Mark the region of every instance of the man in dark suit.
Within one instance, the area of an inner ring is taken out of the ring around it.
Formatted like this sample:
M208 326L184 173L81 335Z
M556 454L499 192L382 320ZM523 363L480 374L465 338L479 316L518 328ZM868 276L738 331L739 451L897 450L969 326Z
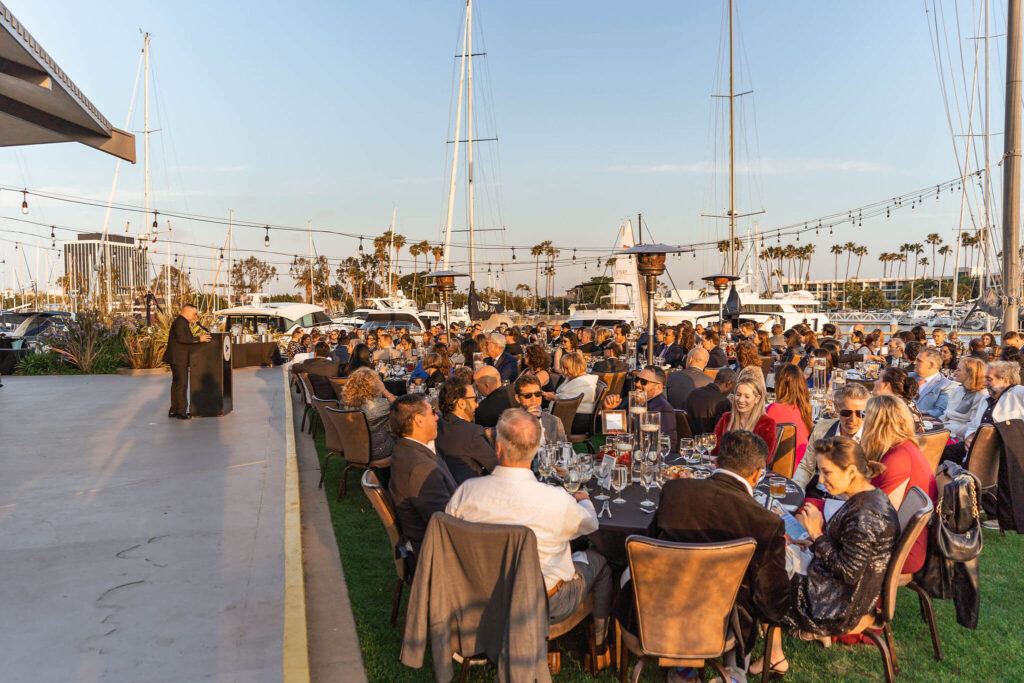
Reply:
M473 384L479 394L484 397L480 402L475 411L475 422L482 427L491 428L495 426L503 411L513 406L512 399L507 387L502 386L500 377L497 370L493 366L485 365L475 371L473 378Z
M584 327L579 330L580 342L580 352L584 354L591 355L598 352L601 348L594 342L594 336L595 334L593 328L588 327Z
M187 394L191 348L195 344L208 342L211 338L208 333L193 336L190 325L198 319L198 310L193 304L185 304L170 326L167 345L162 361L170 365L172 373L171 396L171 405L168 416L172 418L185 419L192 418L188 412L188 398Z
M669 373L666 390L667 399L675 409L685 409L686 402L689 396L694 390L712 383L711 377L704 373L710 354L703 348L699 346L692 349L688 355L686 369Z
M349 335L345 331L341 331L338 336L338 341L337 345L331 352L329 357L337 362L340 367L344 367L348 362L350 358L350 353L348 347Z
M697 434L714 432L715 425L724 413L730 410L731 405L727 397L735 385L736 372L728 368L724 368L719 370L713 382L690 393L685 406L692 432Z
M663 343L660 349L657 353L655 359L660 365L668 365L672 367L681 367L684 361L684 352L682 347L676 343L676 334L674 329L668 328L662 334Z
M628 372L628 363L620 357L622 353L622 346L616 342L612 342L604 347L604 359L596 362L593 367L592 372L596 374Z
M520 331L517 327L509 327L504 333L506 341L505 352L513 356L523 356L522 335Z
M724 350L720 345L720 339L718 334L712 330L708 329L704 333L702 337L702 344L704 349L708 351L709 355L708 368L720 368L728 365L728 359Z
M439 390L438 403L442 416L438 424L438 434L435 441L436 450L444 460L456 482L460 484L468 479L490 473L497 463L497 455L487 436L485 428L473 422L477 405L476 393L470 382L460 377L450 377L443 382Z
M789 580L786 568L786 544L783 520L757 503L753 497L753 488L760 479L768 453L767 444L758 436L748 431L733 431L725 434L720 445L717 469L708 480L679 479L666 482L652 525L657 538L673 542L696 543L716 543L752 537L757 543L736 597L743 648L726 654L725 664L742 672L747 671L747 659L756 639L758 621L773 622L785 611L788 600Z
M392 431L398 437L392 454L389 487L402 535L411 545L414 555L418 553L429 521L434 512L443 511L457 485L445 463L435 451L432 443L437 435L437 418L423 393L411 393L398 398L391 404L390 415Z
M330 347L328 343L321 341L314 346L314 357L294 364L290 368L290 372L296 375L300 373L308 373L310 384L316 397L325 400L335 400L337 396L327 377L339 377L339 364L330 357Z
M496 368L502 382L512 382L519 374L518 363L512 356L505 351L505 336L500 333L493 333L487 336L486 345L487 357L483 360L486 364Z

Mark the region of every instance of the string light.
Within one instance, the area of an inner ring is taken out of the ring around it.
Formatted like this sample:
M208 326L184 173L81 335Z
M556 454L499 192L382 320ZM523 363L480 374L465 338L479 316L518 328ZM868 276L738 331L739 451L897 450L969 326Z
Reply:
M158 224L157 219L158 213L159 212L155 211L153 212L154 218L152 225L153 230L156 231L158 228Z
M219 256L219 260L221 260L221 262L224 258L224 252L222 247L220 250Z
M512 252L512 259L511 259L513 264L516 264L517 260L515 252L515 250L513 247Z
M167 230L169 234L172 230L170 221L169 218L166 222L167 226Z
M572 259L572 263L575 265L577 262L576 254L576 250L574 247L573 252Z
M267 225L266 228L266 232L264 242L265 247L269 247L270 243L269 230L269 225Z
M361 236L359 239L359 244L358 251L361 255L364 251L363 243L363 239Z
M23 214L27 215L29 213L27 201L27 190L23 190L23 199L22 206L21 210Z
M130 220L128 221L126 221L126 225L125 230L126 233L129 232L130 224Z

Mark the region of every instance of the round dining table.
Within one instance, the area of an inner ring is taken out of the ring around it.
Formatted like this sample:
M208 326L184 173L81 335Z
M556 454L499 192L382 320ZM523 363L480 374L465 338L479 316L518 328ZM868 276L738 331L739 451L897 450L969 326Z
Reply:
M640 483L633 483L622 490L621 496L625 503L610 502L617 497L613 490L607 491L609 498L607 502L593 497L602 490L594 478L587 486L593 504L599 515L599 529L587 536L591 543L612 565L622 568L628 565L625 548L626 539L632 534L655 536L653 522L660 498L661 489L652 486L648 493ZM804 490L790 479L783 477L786 481L786 496L778 500L783 508L792 513L800 509L804 501ZM755 500L763 506L770 496L767 476L755 488ZM656 505L644 508L640 503L648 497ZM608 507L611 515L601 514L605 502L609 503ZM768 476L782 476L769 472Z

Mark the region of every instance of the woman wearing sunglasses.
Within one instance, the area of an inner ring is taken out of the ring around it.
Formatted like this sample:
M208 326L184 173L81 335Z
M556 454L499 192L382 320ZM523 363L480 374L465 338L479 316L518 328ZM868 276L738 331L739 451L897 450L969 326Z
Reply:
M760 369L755 373L753 369L747 367L739 374L735 387L729 397L731 410L724 413L715 427L716 445L711 455L717 456L722 437L726 431L741 430L750 431L760 436L768 446L769 460L774 456L777 438L775 420L766 414L766 392L760 377Z
M817 455L814 450L814 444L819 440L836 436L845 436L859 442L862 434L867 403L870 395L866 387L860 384L850 383L835 393L834 402L839 415L838 419L818 420L810 434L807 448L792 478L797 484L805 488L809 496L820 498L825 495L825 489L818 487L817 472Z

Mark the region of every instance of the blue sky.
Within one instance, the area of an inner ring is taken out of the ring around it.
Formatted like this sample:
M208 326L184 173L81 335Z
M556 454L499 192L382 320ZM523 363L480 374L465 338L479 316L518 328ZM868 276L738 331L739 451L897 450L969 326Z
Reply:
M173 2L165 3L6 0L9 7L104 114L118 127L125 121L144 28L153 34L152 128L154 206L226 217L230 208L242 219L376 234L385 229L397 204L399 231L413 239L437 239L447 190L444 170L453 67L463 3L456 0L362 3ZM477 62L478 92L489 84L500 147L501 197L506 244L530 245L548 238L568 249L610 247L621 219L641 212L659 242L686 243L725 235L699 214L723 210L710 200L709 117L723 18L720 2L479 0L474 7L488 52L486 73ZM739 209L765 208L758 225L771 227L839 211L957 176L923 7L914 2L798 3L741 3L738 8L745 65L738 86L754 88L763 193ZM115 159L79 145L0 150L0 182L105 199L113 176ZM837 230L835 242L854 241L871 249L862 274L880 274L876 254L936 231L949 240L959 215L959 201L947 196L916 211ZM30 218L80 227L102 227L103 211L38 201ZM138 136L139 165L122 165L117 200L141 204L142 141ZM175 226L175 236L203 244L224 242L223 228L196 223ZM678 285L719 267L717 256L671 265ZM355 240L319 235L316 250L336 260L355 252ZM993 130L1001 130L1002 40L995 53ZM306 254L305 235L272 234L272 250ZM811 276L832 276L831 241L821 237ZM7 286L14 257L11 244L0 242L0 283ZM20 196L0 191L0 216L19 216ZM263 232L236 232L236 246L262 250ZM594 272L559 267L558 285L571 285ZM520 270L509 283L534 280L520 253ZM484 203L496 197L487 175L478 189ZM133 128L142 128L141 87ZM494 211L482 210L477 222L496 220ZM481 171L494 145L479 151ZM478 122L478 136L494 131Z

